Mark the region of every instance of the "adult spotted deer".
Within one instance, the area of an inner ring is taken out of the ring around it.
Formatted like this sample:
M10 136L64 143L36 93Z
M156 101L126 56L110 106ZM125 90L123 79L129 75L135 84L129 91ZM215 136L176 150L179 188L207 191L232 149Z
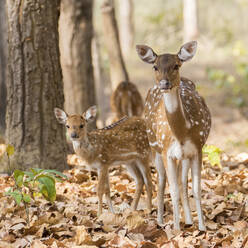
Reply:
M143 114L144 104L141 96L136 86L132 83L127 81L122 81L117 87L113 93L111 97L111 108L114 114L115 114L115 118L114 120L116 121L120 119L125 116L140 116Z
M76 154L84 159L90 168L97 170L98 174L98 186L97 190L98 198L98 215L102 214L102 202L103 194L105 194L108 206L113 213L114 211L110 196L109 179L109 175L108 171L110 166L124 164L129 172L134 177L136 184L136 190L131 208L136 210L143 188L144 183L147 191L147 199L148 209L151 210L152 206L152 182L149 165L151 152L146 132L146 125L143 119L136 117L128 118L126 117L115 123L102 129L93 130L89 132L87 126L90 121L94 120L96 113L96 107L94 106L86 111L83 115L68 115L61 109L55 108L55 115L58 121L66 126L68 134L72 141L74 149Z
M145 106L145 117L147 125L147 131L150 145L155 154L155 163L159 174L158 211L158 222L163 223L164 201L163 203L165 180L165 170L168 179L173 208L174 229L180 229L179 206L180 195L184 211L185 219L185 224L193 224L188 197L188 171L191 167L192 177L192 185L193 195L195 199L199 223L199 230L206 230L201 205L201 177L202 155L202 148L206 141L210 131L211 123L211 118L209 110L203 98L198 93L193 82L185 78L180 77L179 69L184 62L190 60L194 55L196 51L197 45L196 41L186 43L182 46L177 54L167 54L157 55L150 47L143 45L137 45L136 47L139 57L145 62L153 64L157 85L150 89L147 96Z

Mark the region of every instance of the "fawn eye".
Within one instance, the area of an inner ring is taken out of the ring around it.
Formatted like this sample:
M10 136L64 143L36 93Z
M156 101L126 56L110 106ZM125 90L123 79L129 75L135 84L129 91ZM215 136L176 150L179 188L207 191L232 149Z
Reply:
M71 127L68 125L66 125L66 128L69 129Z
M85 126L81 124L79 127L80 127L81 129Z
M158 71L158 67L155 65L154 64L153 69L154 71Z
M173 69L174 70L178 70L179 69L179 65L175 65Z

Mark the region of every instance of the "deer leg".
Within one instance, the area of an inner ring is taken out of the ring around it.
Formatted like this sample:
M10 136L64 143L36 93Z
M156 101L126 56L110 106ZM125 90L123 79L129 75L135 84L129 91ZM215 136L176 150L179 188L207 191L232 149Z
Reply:
M98 215L99 217L102 213L102 205L103 201L102 201L104 192L105 190L106 176L108 176L108 168L103 167L98 169L98 184L97 188L98 200Z
M165 167L163 162L162 157L159 153L156 153L155 158L155 165L157 170L158 180L158 194L157 199L158 209L157 220L159 224L163 224L164 206L164 193L166 181L166 176Z
M106 177L107 177L105 181L104 190L105 195L107 204L109 208L112 213L115 213L112 203L110 193L109 177L109 173L107 169L107 172Z
M206 228L204 222L203 214L201 206L201 173L202 159L202 155L200 151L198 154L198 155L193 158L192 163L192 183L193 195L195 199L196 204L196 208L198 217L199 225L199 230L204 231L206 231Z
M183 207L184 210L185 224L192 225L193 223L191 213L188 196L188 173L190 165L190 160L188 159L183 159L181 163L180 169L179 167L180 173L179 180L181 180L180 184L179 182L180 188L181 200Z
M144 181L142 176L136 164L136 162L131 162L133 163L126 166L128 171L134 179L136 184L136 189L133 202L132 203L131 208L133 211L137 209L138 203L143 189Z
M138 164L138 168L140 171L142 175L145 185L147 193L147 207L150 212L151 212L152 208L152 181L150 168L148 163L144 161L138 161L137 164Z
M170 154L167 153L167 164L166 171L169 184L169 188L172 202L173 208L173 213L174 229L179 230L180 230L180 214L179 203L180 197L178 181L178 177L176 160L171 157Z

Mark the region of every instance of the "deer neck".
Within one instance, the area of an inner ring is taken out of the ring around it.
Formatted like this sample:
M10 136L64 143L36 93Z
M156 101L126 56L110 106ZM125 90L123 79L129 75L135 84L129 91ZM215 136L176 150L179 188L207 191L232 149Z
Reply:
M84 137L83 138L83 139L76 141L72 141L74 150L77 155L81 155L78 153L90 153L92 147L90 142L89 140L88 133L85 133Z
M186 119L184 113L182 102L179 91L179 86L177 86L172 89L171 90L164 93L163 94L163 99L166 113L170 128L171 128L172 132L177 140L181 142L185 140L190 125Z

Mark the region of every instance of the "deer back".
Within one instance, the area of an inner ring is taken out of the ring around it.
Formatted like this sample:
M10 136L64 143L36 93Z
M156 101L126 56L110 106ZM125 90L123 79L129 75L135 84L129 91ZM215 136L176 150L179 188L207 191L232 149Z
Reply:
M133 83L124 81L120 83L114 92L111 97L111 106L112 110L116 115L117 119L119 119L126 115L127 116L131 117L132 116L141 116L143 112L144 107L142 98L137 88Z

